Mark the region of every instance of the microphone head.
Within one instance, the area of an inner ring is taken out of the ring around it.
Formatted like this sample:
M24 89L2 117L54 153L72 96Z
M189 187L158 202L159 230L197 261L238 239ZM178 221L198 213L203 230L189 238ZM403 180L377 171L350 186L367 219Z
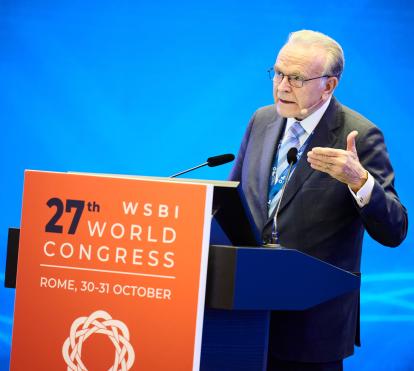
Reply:
M298 149L295 147L293 147L289 149L287 153L287 161L289 165L294 165L297 161L297 157Z
M223 155L214 156L207 159L207 164L209 167L213 167L217 166L233 161L235 157L233 154L221 154Z

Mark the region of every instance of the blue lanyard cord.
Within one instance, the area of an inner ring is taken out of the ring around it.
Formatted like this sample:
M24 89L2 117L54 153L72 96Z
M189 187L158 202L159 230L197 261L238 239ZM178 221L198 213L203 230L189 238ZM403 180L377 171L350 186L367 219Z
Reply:
M269 187L269 203L273 198L282 188L286 180L286 177L288 173L289 167L288 165L280 175L278 179L276 179L277 157L275 159L274 165L272 168L271 181ZM291 177L293 173L295 168L302 156L312 136L313 132L312 132L301 147L298 152L297 157L298 161L293 166L289 177ZM278 153L281 145L281 141L278 146Z

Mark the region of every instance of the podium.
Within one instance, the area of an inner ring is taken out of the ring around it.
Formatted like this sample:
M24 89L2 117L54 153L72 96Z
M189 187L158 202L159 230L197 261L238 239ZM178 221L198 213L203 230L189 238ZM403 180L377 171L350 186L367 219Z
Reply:
M239 247L219 245L210 245L207 281L206 304L204 318L200 371L219 371L266 370L270 310L303 310L360 288L360 277L293 249L275 249L252 247ZM19 234L19 229L9 229L9 235L6 283L10 288L15 286L15 280Z
M278 249L239 247L212 245L210 248L202 349L200 370L251 370L266 370L269 322L271 310L304 310L354 290L358 290L360 286L360 277L293 249Z
M207 273L207 282L201 354L200 370L228 371L235 370L266 370L269 325L270 321L270 310L304 310L339 296L360 288L360 277L293 249L260 247L257 232L254 227L240 187L234 182L217 182L214 186L213 212ZM19 236L17 228L9 231L8 257L5 283L12 287L15 283Z

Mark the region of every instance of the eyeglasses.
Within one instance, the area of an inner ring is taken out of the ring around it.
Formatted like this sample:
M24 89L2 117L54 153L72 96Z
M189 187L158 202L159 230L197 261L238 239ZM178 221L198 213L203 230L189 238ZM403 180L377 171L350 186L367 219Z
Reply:
M286 76L290 85L291 86L297 88L302 88L304 83L305 82L322 78L327 77L333 77L329 75L325 75L307 79L297 75L285 75L281 72L279 71L275 71L274 67L272 67L266 72L268 72L269 78L273 81L278 84L281 83L285 76Z

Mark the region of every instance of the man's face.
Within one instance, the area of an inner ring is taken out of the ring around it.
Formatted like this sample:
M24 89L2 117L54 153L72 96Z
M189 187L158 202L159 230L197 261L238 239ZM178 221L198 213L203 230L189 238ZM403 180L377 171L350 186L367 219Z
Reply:
M298 119L302 119L306 117L323 105L329 95L325 95L323 100L322 96L326 91L326 78L318 79L304 82L302 88L293 87L288 83L287 75L299 76L305 79L313 78L324 75L326 59L326 53L323 49L316 47L311 47L295 44L287 44L280 51L275 64L275 70L285 75L281 83L273 82L273 93L276 106L278 113L284 117L293 117ZM306 113L301 110L307 109Z

